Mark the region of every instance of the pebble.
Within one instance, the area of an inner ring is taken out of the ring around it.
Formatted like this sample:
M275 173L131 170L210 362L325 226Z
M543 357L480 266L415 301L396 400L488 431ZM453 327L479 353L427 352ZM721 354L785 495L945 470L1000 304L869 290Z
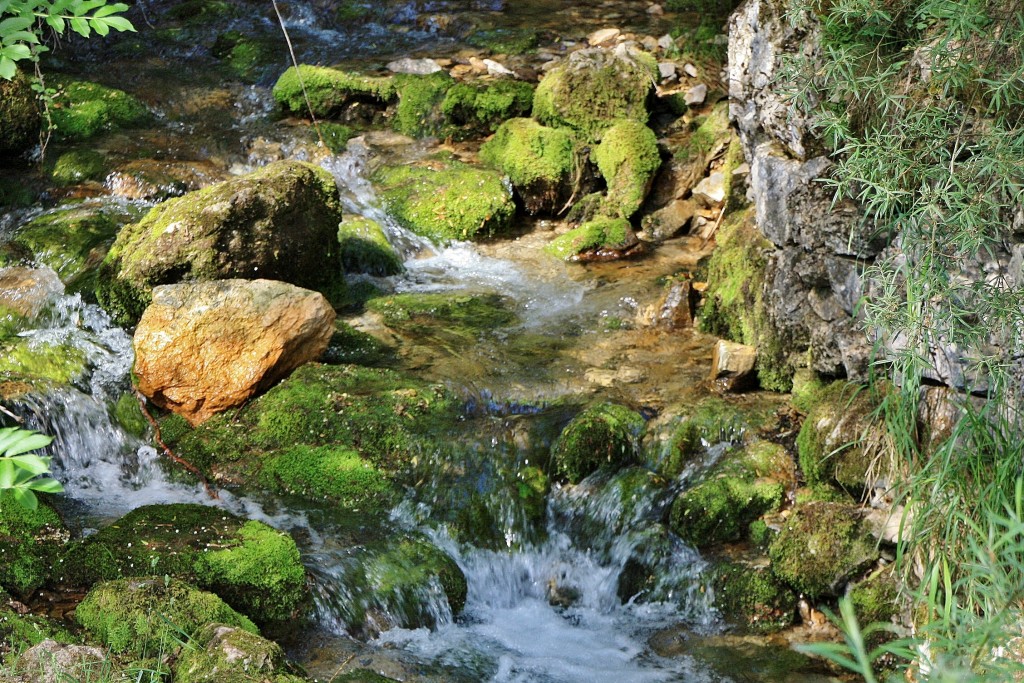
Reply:
M691 88L685 93L684 98L685 103L689 106L694 106L703 104L706 98L708 89L705 84L701 83Z
M587 40L590 46L597 46L610 43L616 39L621 35L621 31L617 28L607 28L593 32L588 36Z
M394 73L425 75L438 72L443 69L435 60L427 58L419 59L407 58L403 58L391 62L387 64L387 69Z
M698 70L694 65L690 63L686 63L683 67L683 72L691 77L698 77Z
M662 80L674 79L677 74L677 67L675 63L671 62L660 62L658 65L659 74Z
M483 59L482 62L486 68L489 75L496 76L515 76L515 72L514 72L498 62L491 59Z
M675 47L675 41L673 37L669 34L665 34L658 39L657 43L659 47L663 50L667 50L671 49Z
M652 4L648 6L646 12L653 16L661 16L664 14L664 10L661 5L657 4Z

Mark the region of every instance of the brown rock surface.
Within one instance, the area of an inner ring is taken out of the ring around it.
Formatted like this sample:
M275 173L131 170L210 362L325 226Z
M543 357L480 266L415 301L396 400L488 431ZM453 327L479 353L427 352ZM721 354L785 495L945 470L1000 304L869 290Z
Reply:
M153 303L145 310L134 337L136 356L135 370L139 390L159 406L181 415L194 425L200 424L216 413L240 405L302 364L321 356L333 332L335 312L321 294L273 280L227 280L159 286L153 290Z

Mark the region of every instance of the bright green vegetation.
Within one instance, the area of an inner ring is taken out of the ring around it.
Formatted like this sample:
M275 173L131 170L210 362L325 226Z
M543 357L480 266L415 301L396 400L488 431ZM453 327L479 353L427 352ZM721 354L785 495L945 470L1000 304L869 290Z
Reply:
M441 293L405 293L376 298L367 302L367 310L379 313L388 326L411 336L420 336L432 330L448 334L476 338L485 333L514 324L518 318L509 308L509 302L498 294L476 295Z
M346 216L339 227L338 237L341 247L341 257L346 273L365 273L381 276L393 275L403 272L404 267L398 254L388 241L380 224L371 219L360 216Z
M653 131L641 122L633 120L623 120L615 123L603 133L600 144L594 149L594 158L608 188L604 206L606 215L629 219L640 207L661 164L661 160L657 145L657 139Z
M764 514L775 511L781 506L785 492L785 482L792 479L791 460L783 447L776 444L760 441L726 455L695 485L683 492L673 504L670 517L670 526L686 542L698 548L706 548L740 540L749 530L751 524Z
M643 417L633 410L624 406L601 402L588 408L575 417L562 431L551 448L551 470L571 483L577 483L600 468L616 469L639 462L639 443L645 424Z
M40 131L41 119L28 78L19 71L11 80L0 79L0 130L4 131L0 139L0 155L16 155L22 153L38 141Z
M784 527L769 547L772 572L783 582L812 599L841 595L846 582L877 559L878 553L876 542L860 519L860 511L855 506L833 503L810 503L798 508L786 519Z
M63 546L68 541L68 533L56 512L44 502L33 509L28 509L16 501L9 491L0 490L0 588L24 598L45 583L51 575L53 565Z
M215 593L235 608L261 623L281 622L296 616L306 605L305 571L294 542L288 535L257 521L247 521L220 509L194 504L142 506L101 531L69 547L62 561L62 578L72 585L87 586L99 581L119 578L169 575Z
M67 151L58 158L51 173L52 180L61 185L71 185L87 181L93 181L102 180L107 174L107 162L104 154L88 149Z
M730 130L729 126L728 103L724 102L715 106L709 114L697 118L693 123L694 129L680 149L675 152L675 156L682 161L697 160L704 160L725 140L729 138Z
M117 322L127 325L136 322L151 299L151 287L188 280L204 281L236 277L276 279L324 293L330 301L341 297L345 286L337 235L342 213L337 187L330 173L314 164L280 160L249 174L234 178L159 204L140 220L122 229L102 264L96 292L99 302Z
M529 52L538 46L538 35L535 30L526 28L498 28L494 29L476 31L468 36L467 41L470 45L487 49L495 54L518 55Z
M200 629L193 637L189 647L183 648L175 664L174 683L255 683L300 683L306 679L288 674L284 654L279 645L245 629L212 623Z
M241 628L252 633L258 633L257 627L247 618L239 614L213 593L202 591L176 579L160 577L148 577L104 582L95 586L76 609L76 621L113 652L141 658L167 655L177 649L201 628L212 622Z
M597 141L605 130L621 119L630 119L646 124L648 117L647 100L658 74L656 62L651 55L638 51L627 52L620 55L612 51L597 48L575 52L561 64L550 70L541 81L536 90L532 115L543 124L553 127L569 127L589 142Z
M567 130L546 127L529 118L512 118L502 123L493 137L480 147L480 160L493 166L508 176L529 213L555 212L561 209L571 192L572 179L577 165L575 136Z
M545 247L545 251L561 259L570 260L583 252L605 249L621 249L628 246L627 241L632 234L632 230L628 221L623 218L612 218L599 216L556 238Z
M144 438L149 429L149 423L143 413L137 397L133 392L126 392L120 396L114 405L113 415L118 424L127 432L139 438Z
M760 568L740 563L722 562L712 570L715 605L725 619L745 631L755 633L770 633L784 629L792 625L796 616L797 596L793 591L780 584L764 566Z
M318 126L325 145L335 154L339 154L345 151L349 140L357 135L356 129L348 125L331 122L319 122Z
M441 105L441 111L449 124L462 130L460 136L487 135L507 120L529 115L532 107L534 88L531 84L522 81L502 79L494 82L482 83L457 83L448 90Z
M476 168L456 161L446 162L438 161L439 168L422 166L382 167L375 172L372 179L376 185L387 210L405 227L421 235L438 241L477 239L503 233L510 225L516 208L511 195L497 172Z
M395 497L394 488L388 476L354 451L346 447L330 446L313 447L304 445L298 445L281 451L277 454L267 458L261 470L261 480L267 488L312 498L326 499L336 502L344 508L356 510L364 506L379 508L391 503Z
M788 391L791 387L794 368L787 350L792 346L779 337L768 316L765 287L766 255L774 247L757 230L753 223L753 211L749 210L732 214L724 220L716 235L717 246L708 262L708 285L700 318L700 327L706 332L756 347L758 351L756 366L758 377L762 388L777 391Z
M45 342L23 337L13 337L0 340L0 376L12 376L16 377L51 380L59 384L67 384L84 376L86 369L86 355L81 349L65 344Z
M71 140L83 140L102 132L142 123L150 118L149 111L141 101L123 91L103 86L96 83L54 77L51 84L58 88L55 104L50 110L57 137Z
M285 112L304 116L309 114L308 107L316 118L330 118L340 112L345 105L354 100L361 99L377 102L382 108L397 95L392 77L370 77L329 68L307 65L297 67L290 67L282 74L273 87L272 94ZM303 83L309 98L309 108L303 93Z
M456 81L445 71L439 71L428 75L398 74L394 76L394 86L399 98L392 122L393 128L400 133L414 137L424 137L442 132L444 121L442 107L446 94Z
M42 616L30 614L21 615L3 606L0 610L0 662L7 653L18 653L45 640L55 640L62 643L74 643L77 639L69 630L66 624L60 621Z

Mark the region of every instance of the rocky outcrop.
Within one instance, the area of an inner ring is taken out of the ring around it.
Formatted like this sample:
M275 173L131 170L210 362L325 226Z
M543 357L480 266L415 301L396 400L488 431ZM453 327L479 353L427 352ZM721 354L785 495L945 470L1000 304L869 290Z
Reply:
M153 301L141 318L134 339L136 354L135 372L140 391L160 406L182 415L193 424L199 424L216 413L244 403L251 396L284 377L301 364L317 359L325 350L333 330L335 312L323 296L279 281L233 280L160 286L154 290Z

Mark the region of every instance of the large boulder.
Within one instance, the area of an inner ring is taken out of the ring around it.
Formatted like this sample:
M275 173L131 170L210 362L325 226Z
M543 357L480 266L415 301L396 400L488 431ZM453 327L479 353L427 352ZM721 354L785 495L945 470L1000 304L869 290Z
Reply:
M0 142L0 157L20 154L37 142L41 123L40 116L28 78L18 72L12 80L0 79Z
M514 118L508 120L500 126L493 137L480 147L480 158L506 174L523 202L528 213L533 214L542 212L555 213L561 210L572 194L573 176L577 165L576 138L569 130L546 127L529 118Z
M134 339L136 358L134 369L139 390L159 406L181 414L193 424L199 424L216 413L240 405L256 393L269 387L300 365L318 358L326 349L332 335L335 312L323 295L275 280L233 280L167 285L154 288L153 301L139 322Z
M102 306L121 324L134 324L150 301L152 286L189 280L202 281L235 278L279 280L325 293L329 298L339 296L345 287L337 236L342 214L338 190L333 177L325 170L304 162L280 161L253 172L165 202L153 208L142 220L123 228L103 263L97 296Z

